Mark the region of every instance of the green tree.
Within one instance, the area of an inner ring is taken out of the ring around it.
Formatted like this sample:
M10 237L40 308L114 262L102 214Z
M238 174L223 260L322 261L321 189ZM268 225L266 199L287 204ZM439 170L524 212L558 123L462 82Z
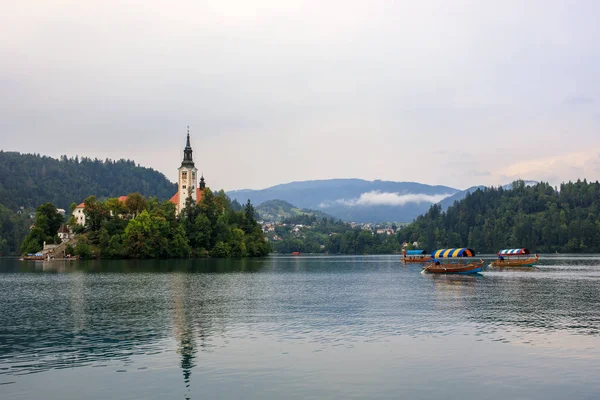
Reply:
M214 247L212 251L211 252L211 256L220 258L224 258L229 257L231 253L231 249L229 244L227 243L222 242L218 242Z
M124 202L121 201L117 198L109 198L105 203L106 209L109 211L110 215L114 217L123 216L127 213L128 210Z
M244 231L238 228L232 230L231 237L229 243L231 249L230 253L232 257L242 257L247 255L247 251L245 241L245 235Z
M58 212L55 206L50 203L45 203L37 208L35 219L35 223L29 233L24 239L21 246L21 251L23 254L32 253L42 250L44 242L49 243L58 243L59 239L57 235L58 230L63 222L63 217Z
M125 206L128 212L135 218L136 216L147 208L147 202L145 198L138 192L129 194L125 202Z
M244 214L245 218L244 227L244 232L249 233L253 230L257 223L256 220L255 214L255 210L249 199L248 200L244 208Z
M84 211L86 218L86 227L90 230L94 232L99 231L108 218L109 216L108 211L103 203L97 200L95 196L88 196L84 201Z
M30 232L24 239L21 246L21 250L22 254L35 253L42 250L43 244L47 237L44 233L42 229L37 227L33 227Z
M151 216L145 209L134 219L130 220L125 230L124 237L124 243L125 249L128 255L133 258L156 258L168 256L168 238L162 235L165 229L163 225L164 221L159 218Z
M113 235L110 239L105 254L110 258L121 258L127 255L123 244L123 239L121 235Z
M57 208L51 203L45 203L38 207L36 214L36 219L35 223L36 227L40 228L47 237L52 238L56 236L59 229L64 220L62 215L58 213Z
M193 242L193 247L197 249L208 249L210 245L210 241L212 233L212 228L209 220L207 216L203 214L198 214L195 219L194 223L193 238L190 242Z
M94 255L92 250L89 244L85 243L81 242L83 243L78 243L76 247L75 248L75 255L79 256L79 258L84 259L92 259Z

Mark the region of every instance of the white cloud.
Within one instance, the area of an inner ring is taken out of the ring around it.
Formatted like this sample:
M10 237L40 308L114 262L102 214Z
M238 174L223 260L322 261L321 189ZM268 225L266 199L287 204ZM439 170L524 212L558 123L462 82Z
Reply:
M558 184L564 181L581 179L596 180L600 178L600 148L596 147L592 147L585 150L547 156L540 156L509 164L504 167L500 170L500 175L505 180L511 181L517 179L530 179L547 181L553 184Z
M332 202L323 203L319 204L322 208L326 208L334 204L339 204L349 206L373 206L378 205L399 206L403 206L409 203L420 203L424 202L433 203L437 203L446 198L452 195L452 193L431 195L425 194L417 194L413 193L405 194L386 192L373 191L362 193L358 198L350 199L339 199Z

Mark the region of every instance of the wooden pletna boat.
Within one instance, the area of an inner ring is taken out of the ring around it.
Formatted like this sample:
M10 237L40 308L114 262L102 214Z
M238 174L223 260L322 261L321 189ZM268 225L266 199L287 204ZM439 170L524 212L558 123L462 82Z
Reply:
M432 260L431 255L427 254L425 250L407 250L403 252L403 256L402 261L405 263L420 263L429 262Z
M29 261L36 260L38 261L46 259L42 253L37 253L33 254L29 253L30 254L23 255L21 259L22 260Z
M423 268L422 272L426 273L459 274L473 274L481 272L484 267L484 260L466 262L468 263L458 262L447 262L450 261L458 261L459 258L474 257L476 252L469 248L453 248L451 249L443 249L434 251L431 256L433 260L432 262ZM449 259L442 263L439 259Z
M534 257L530 257L530 251L526 248L520 248L516 249L507 249L501 250L497 253L498 259L490 264L494 267L532 267L536 265L539 259L539 257L536 253Z

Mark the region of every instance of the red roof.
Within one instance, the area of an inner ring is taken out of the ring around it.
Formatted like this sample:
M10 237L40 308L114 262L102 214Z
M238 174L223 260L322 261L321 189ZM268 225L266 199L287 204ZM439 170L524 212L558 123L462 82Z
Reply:
M61 224L60 229L59 227L58 233L70 233L70 232L66 225L65 224Z
M199 204L203 197L203 190L196 188L196 200L197 204ZM176 205L180 204L179 203L180 197L179 192L178 192L174 194L170 200L170 202Z
M119 201L125 203L128 198L128 196L121 196L117 198ZM85 208L85 206L84 202L82 202L75 208Z

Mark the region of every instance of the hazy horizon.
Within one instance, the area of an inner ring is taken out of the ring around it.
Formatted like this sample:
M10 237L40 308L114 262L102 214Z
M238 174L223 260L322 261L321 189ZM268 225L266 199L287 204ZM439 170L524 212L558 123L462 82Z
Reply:
M5 5L0 21L5 31L0 41L0 134L4 151L118 159L125 158L160 171L174 182L189 124L195 163L211 187L227 189L258 189L295 181L347 178L416 182L464 189L476 185L502 185L519 178L557 183L577 179L600 180L600 122L598 69L600 29L596 21L600 4L593 1L509 1L492 3L473 1L307 1L184 1L174 2L129 0L117 3L92 0L86 2L26 0Z

